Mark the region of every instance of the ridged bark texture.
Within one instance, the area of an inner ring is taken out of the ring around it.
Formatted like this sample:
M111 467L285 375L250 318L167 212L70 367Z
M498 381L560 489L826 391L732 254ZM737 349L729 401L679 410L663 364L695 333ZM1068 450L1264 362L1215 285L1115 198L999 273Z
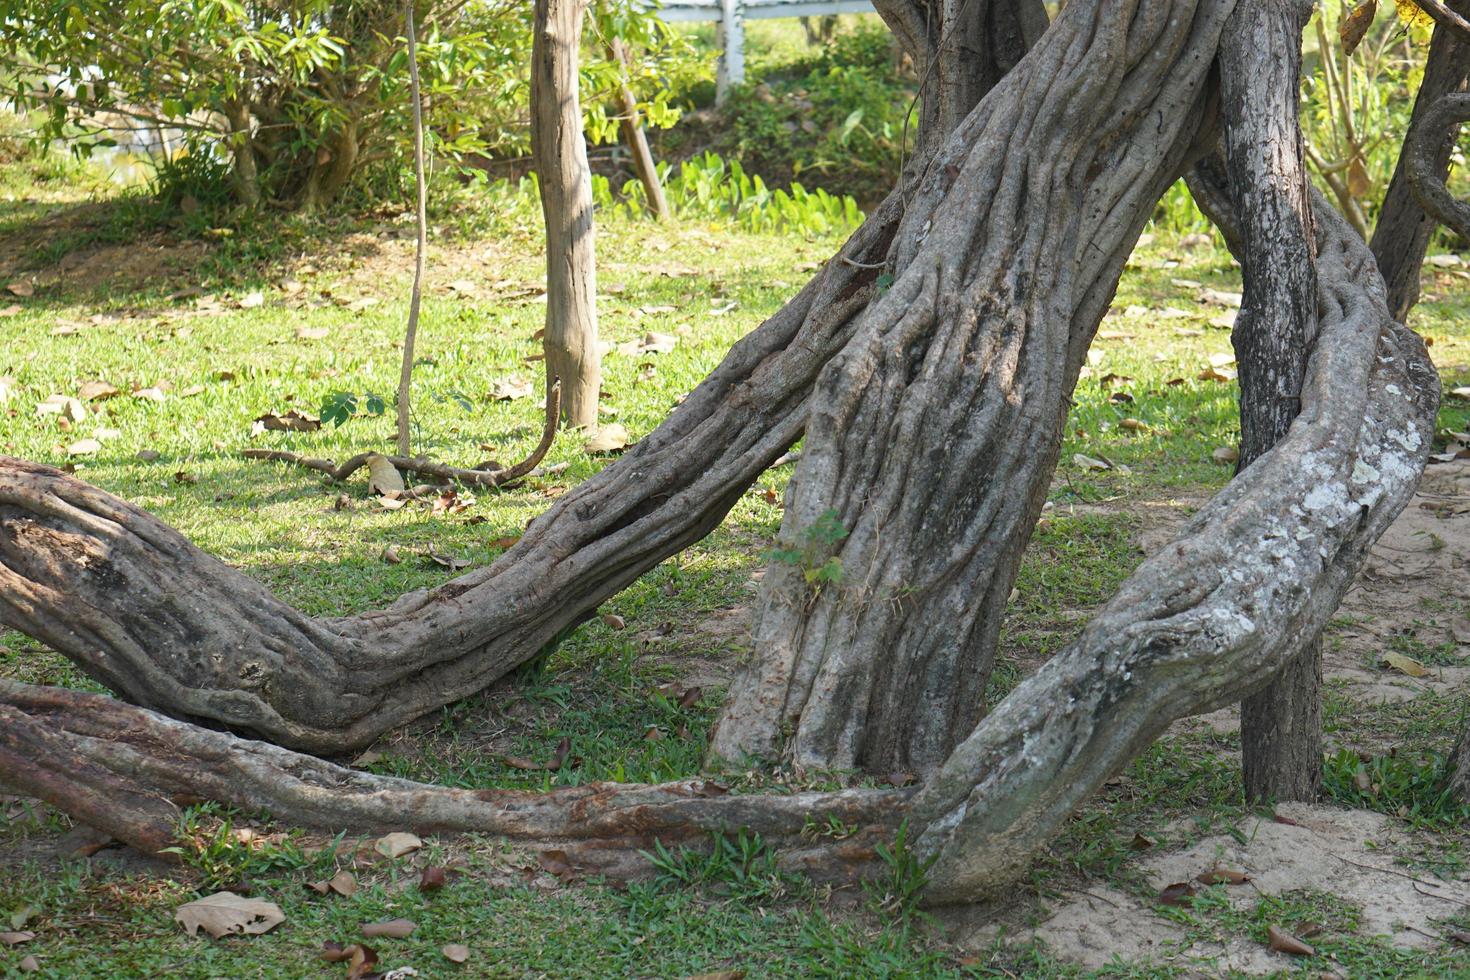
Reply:
M591 181L578 94L580 35L588 0L535 0L531 85L531 136L546 229L547 303L544 343L549 388L558 378L562 384L562 416L569 425L596 428L600 375L596 302L595 243Z
M1244 471L1284 437L1298 413L1308 351L1316 336L1318 296L1308 178L1298 117L1302 33L1312 10L1305 0L1240 0L1221 44L1221 117L1229 195L1234 203L1238 240L1234 243L1243 271L1245 293L1232 335L1239 367L1241 434L1239 469ZM1241 724L1244 785L1248 800L1315 800L1320 786L1322 752L1321 645L1315 638L1289 659L1271 683L1241 702Z
M790 486L779 544L791 561L774 563L764 578L754 627L755 657L735 685L711 748L724 758L783 758L800 767L930 773L979 719L1005 604L1054 467L1068 399L1090 342L1152 204L1190 161L1201 122L1210 118L1207 81L1229 2L1124 2L1068 5L1026 58L985 97L930 167L898 234L894 282L864 314L852 344L822 372L800 463ZM841 581L811 582L820 569Z

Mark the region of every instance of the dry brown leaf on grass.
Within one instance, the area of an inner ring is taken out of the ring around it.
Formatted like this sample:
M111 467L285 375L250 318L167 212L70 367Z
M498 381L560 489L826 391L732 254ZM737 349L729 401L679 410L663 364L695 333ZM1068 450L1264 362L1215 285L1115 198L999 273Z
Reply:
M78 392L78 398L84 401L99 401L114 397L120 394L119 389L109 383L98 380L92 380L81 383Z
M330 879L309 883L308 887L320 894L326 894L330 891L344 897L350 897L357 893L359 886L355 876L345 870L340 870Z
M611 423L599 428L595 434L590 437L583 447L584 452L591 454L615 452L624 449L628 443L628 434L625 428L617 423Z
M498 379L492 383L489 394L490 399L494 401L509 401L529 397L534 393L534 387L532 382L519 375L513 375L506 378Z
M396 858L420 849L424 846L423 841L416 835L405 832L393 832L378 839L374 844L374 850L389 858Z
M441 954L452 963L464 963L469 957L470 951L467 946L460 944L447 944L441 948Z
M1217 866L1198 875L1195 880L1203 884L1210 885L1226 884L1231 885L1240 885L1250 881L1251 877L1248 873Z
M1158 895L1158 899L1162 904L1172 906L1182 906L1198 893L1198 889L1194 882L1176 882L1165 886Z
M1314 956L1316 951L1313 947L1290 933L1285 931L1272 924L1268 929L1268 945L1272 950L1297 956Z
M425 556L433 563L454 572L470 567L472 563L470 560L445 554L439 551L435 544L431 543Z
M375 454L369 457L366 464L369 472L368 493L384 495L401 493L406 489L401 475L395 466L384 456Z
M35 932L23 931L7 931L5 932L0 932L0 944L8 946L14 946L34 940L35 936Z
M252 435L268 430L273 431L314 432L321 428L320 420L314 416L293 410L282 413L269 412L254 418L252 426Z
M362 934L367 938L375 938L380 937L400 939L405 938L412 934L417 924L410 920L402 918L393 919L363 924L361 928Z
M1382 664L1391 669L1396 670L1406 675L1417 678L1426 676L1430 671L1417 660L1398 653L1389 652L1383 654L1380 659Z
M201 928L215 939L234 934L259 935L269 931L285 921L285 916L275 903L244 897L226 890L183 905L176 909L174 917L192 937Z
M65 419L77 422L83 421L87 416L87 410L80 400L72 397L60 394L52 394L36 406L36 416L58 415Z

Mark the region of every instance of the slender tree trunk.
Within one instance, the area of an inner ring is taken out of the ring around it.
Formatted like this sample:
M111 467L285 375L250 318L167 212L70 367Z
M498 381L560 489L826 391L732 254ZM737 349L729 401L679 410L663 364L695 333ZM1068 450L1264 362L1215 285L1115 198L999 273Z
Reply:
M637 99L625 80L619 87L617 94L620 130L624 143L631 155L635 171L644 189L648 211L659 221L669 218L669 208L637 107ZM619 64L626 80L630 61L625 44L615 37L609 44L609 54Z
M302 208L308 212L328 206L335 200L350 178L356 165L359 149L357 122L349 117L332 135L331 139L317 151L318 155L312 166L302 197Z
M413 0L409 0L405 7L405 21L410 80L411 114L414 147L416 236L414 275L411 291L397 396L397 451L400 456L409 456L411 452L411 385L416 337L420 310L427 246L427 229L424 136L414 17Z
M1240 0L1220 47L1221 110L1226 172L1237 222L1237 247L1244 275L1244 296L1233 337L1239 367L1241 428L1240 471L1244 471L1285 436L1298 413L1308 350L1315 339L1318 300L1308 178L1298 120L1301 34L1312 11L1308 0ZM1269 685L1244 700L1241 709L1243 772L1247 799L1315 800L1319 789L1322 757L1321 645L1315 638L1290 659Z
M1390 312L1403 322L1419 297L1421 269L1429 240L1437 221L1425 213L1410 187L1406 171L1406 157L1401 156L1389 185L1372 239L1371 246L1388 287ZM1423 75L1411 118L1411 127L1422 119L1427 111L1445 95L1464 91L1470 71L1470 46L1447 27L1435 26ZM1442 182L1445 178L1459 129L1458 125L1447 128L1432 153L1432 168ZM1449 0L1449 7L1470 14L1470 3L1465 0Z
M549 388L557 380L562 381L562 416L569 425L596 428L601 365L597 330L595 252L592 191L578 92L580 34L588 0L536 0L531 88L532 144L546 227L547 283L547 311L544 344Z
M251 117L248 105L242 100L226 103L225 114L231 128L229 147L234 164L231 173L240 203L251 208L258 206L260 202L259 178L251 130Z

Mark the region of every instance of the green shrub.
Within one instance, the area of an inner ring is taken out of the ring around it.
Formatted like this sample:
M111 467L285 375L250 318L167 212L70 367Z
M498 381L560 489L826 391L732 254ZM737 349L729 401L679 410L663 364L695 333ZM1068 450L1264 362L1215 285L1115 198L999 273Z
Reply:
M183 153L175 143L157 177L170 198L201 203L223 193L237 203L320 208L353 188L367 197L404 193L412 140L402 5L381 0L307 0L301 3L181 0L17 0L0 13L0 75L12 106L39 119L37 142L65 139L79 156L113 144L122 129L182 132ZM457 161L501 153L523 154L527 146L531 5L517 0L493 0L467 5L450 0L426 0L418 6L420 67L432 153ZM706 70L689 46L639 2L605 0L588 19L582 90L589 134L605 140L617 127L601 103L628 82L648 123L668 126L678 115L667 93ZM612 38L622 39L633 56L628 71L607 53Z
M824 235L852 230L862 223L863 214L854 197L833 195L819 188L808 192L800 183L793 183L787 188L770 188L760 176L749 175L738 161L724 159L709 151L681 163L676 171L664 162L658 166L670 207L687 218L731 219L736 225L752 232L785 231L810 235ZM616 194L607 177L593 176L594 202L602 208L637 216L645 212L645 192L639 181L628 181Z
M837 34L809 60L779 66L732 89L708 132L692 134L693 139L706 138L708 148L781 188L797 181L818 181L831 191L869 202L882 198L895 183L916 124L915 80L897 67L890 35L884 27L868 24ZM680 140L669 144L678 152Z

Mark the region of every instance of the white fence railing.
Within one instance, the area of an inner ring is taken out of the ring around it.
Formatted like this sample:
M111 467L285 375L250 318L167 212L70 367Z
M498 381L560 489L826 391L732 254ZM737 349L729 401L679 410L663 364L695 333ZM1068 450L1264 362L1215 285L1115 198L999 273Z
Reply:
M717 76L717 100L722 102L730 85L744 81L744 21L748 19L791 18L874 12L870 0L666 0L658 15L667 22L717 21L721 54Z

